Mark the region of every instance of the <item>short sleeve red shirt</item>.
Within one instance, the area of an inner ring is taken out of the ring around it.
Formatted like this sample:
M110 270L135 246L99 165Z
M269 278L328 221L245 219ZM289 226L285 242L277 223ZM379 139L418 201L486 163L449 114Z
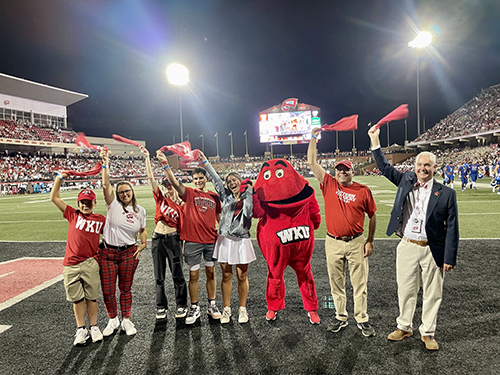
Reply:
M217 235L216 224L218 216L221 211L221 204L218 194L212 191L204 192L189 187L185 187L185 194L181 197L185 203L183 207L184 215L184 219L182 223L180 236L181 240L198 243L205 244L215 243L217 239Z
M69 221L67 243L63 265L65 266L76 265L89 258L94 257L97 253L100 239L106 219L103 215L95 213L88 215L84 215L78 210L68 205L63 215L63 217Z
M354 182L348 187L341 186L334 177L326 173L323 182L320 187L324 196L326 225L328 233L336 237L351 236L363 232L365 213L370 217L376 212L377 208L370 189L365 185Z
M176 228L180 231L181 224L183 212L183 208L178 204L174 202L169 198L163 195L159 187L156 193L154 191L153 194L156 203L155 216L155 223L162 221L172 228Z

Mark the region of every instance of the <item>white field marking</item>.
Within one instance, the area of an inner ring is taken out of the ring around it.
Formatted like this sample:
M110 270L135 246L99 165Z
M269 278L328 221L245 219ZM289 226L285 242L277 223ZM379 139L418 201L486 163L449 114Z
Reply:
M12 306L17 303L56 283L64 279L62 274L52 279L45 282L18 295L0 304L0 311ZM18 258L14 260L9 261L0 263L1 264L7 263L24 259L54 259L63 260L63 258L48 258L26 257Z
M13 221L0 221L0 224L4 224L21 223L29 223L48 222L65 222L68 220L64 220L65 219L61 220L31 220Z
M7 276L11 274L15 273L15 271L13 271L2 275L0 275L0 279L1 278L5 276Z
M41 200L40 199L36 200L32 200L24 202L22 202L26 204L39 203L44 203L49 202L52 200L50 198ZM61 199L64 200L62 201L69 200L77 199L77 197L66 197Z
M4 332L13 326L7 325L0 325L0 334Z
M387 195L391 194L395 194L396 192L397 191L389 190L372 190L372 194L374 195L381 194L387 194Z
M6 264L22 260L28 259L28 260L32 259L37 260L62 260L65 258L59 257L42 257L44 258L38 257L20 257L22 258L18 258L10 260L9 260L2 262L0 262L0 265ZM25 243L34 242L41 242L39 241L0 241L1 242L27 242ZM52 242L67 242L65 241L49 241Z

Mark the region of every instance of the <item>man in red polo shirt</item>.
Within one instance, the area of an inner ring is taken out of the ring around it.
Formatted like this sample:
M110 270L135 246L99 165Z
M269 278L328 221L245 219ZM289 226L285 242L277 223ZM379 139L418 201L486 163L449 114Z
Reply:
M369 317L367 313L367 297L368 257L373 254L374 248L373 242L376 225L376 206L370 190L367 186L352 181L354 174L351 162L347 160L339 161L335 167L335 178L327 173L317 162L317 138L321 128L316 128L312 130L312 135L308 150L308 163L313 173L318 180L324 197L327 234L325 245L327 264L332 294L336 311L336 319L329 325L328 330L332 332L337 332L348 325L347 320L345 285L345 268L346 262L349 267L351 283L353 287L354 307L354 316L358 327L366 337L375 336L375 331L369 323ZM368 235L366 241L363 232L365 213L369 216Z

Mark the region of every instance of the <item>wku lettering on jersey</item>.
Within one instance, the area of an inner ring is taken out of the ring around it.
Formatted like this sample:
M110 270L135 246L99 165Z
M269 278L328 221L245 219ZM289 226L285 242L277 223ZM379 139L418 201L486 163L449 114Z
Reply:
M161 211L163 215L175 221L177 221L179 216L177 211L170 207L164 202L162 202L160 207L160 211Z
M75 226L76 229L83 230L87 232L94 233L101 233L101 228L103 224L103 222L88 220L80 216L78 216Z
M336 193L337 194L339 199L343 201L344 203L348 203L356 201L356 195L354 194L347 193L339 189Z
M310 236L310 228L307 226L298 226L295 227L284 229L276 233L276 234L280 240L281 244L286 244L309 240Z
M200 212L205 212L209 208L213 210L215 210L216 205L214 200L204 197L195 197L194 199L194 203L198 208Z

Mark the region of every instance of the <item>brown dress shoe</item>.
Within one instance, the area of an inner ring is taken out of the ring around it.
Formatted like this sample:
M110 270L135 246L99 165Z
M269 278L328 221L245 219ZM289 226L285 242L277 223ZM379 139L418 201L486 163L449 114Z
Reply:
M439 345L438 344L433 336L422 336L421 339L421 341L425 343L425 346L427 350L437 350L439 349Z
M393 332L388 335L388 340L393 341L401 341L403 338L407 337L411 337L413 334L413 332L409 331L404 331L398 328Z

